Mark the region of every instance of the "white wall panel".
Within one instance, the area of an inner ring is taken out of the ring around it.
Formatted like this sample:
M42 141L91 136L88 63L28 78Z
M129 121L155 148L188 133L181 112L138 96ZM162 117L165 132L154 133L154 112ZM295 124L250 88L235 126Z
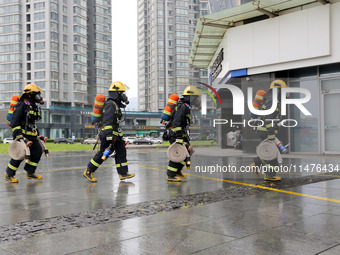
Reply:
M340 3L332 3L334 4L309 9L311 18L309 22L314 25L309 26L309 41L313 41L313 44L305 45L308 46L310 52L318 52L328 50L325 52L325 56L313 57L305 59L298 59L294 61L288 62L282 62L274 63L270 65L259 66L255 66L248 69L248 75L263 73L272 72L280 70L286 70L311 66L314 66L340 62L340 35L339 31L340 19ZM322 12L321 8L326 6L330 7L330 13L328 18L321 23L315 17L319 15L328 15ZM320 36L319 31L326 31L324 30L330 31L330 36ZM325 47L321 46L323 45L328 45Z
M227 33L229 33L228 47L230 47L230 54L229 63L231 69L238 69L238 67L242 68L241 66L254 66L253 47L253 25L246 25L244 26L238 26L240 27L230 29Z
M340 12L334 11L339 9L340 3L330 5L327 4L265 20L229 29L221 43L217 54L223 46L226 56L223 65L223 70L219 76L220 77L224 76L228 71L247 68L251 74L256 69L260 69L280 65L288 66L297 61L308 60L317 58L319 60L332 54L331 49L334 45L331 41L331 32L333 36L334 28L339 22L339 18ZM330 23L331 17L333 26L332 31ZM338 13L330 15L332 7L332 13ZM339 44L335 47L340 48Z
M316 56L327 55L331 54L330 43L331 36L330 35L330 5L326 5L319 8L313 8L308 10L308 50L310 54ZM334 23L337 27L340 23ZM340 16L340 13L336 14Z
M254 39L253 43L254 47L254 66L262 65L265 64L269 64L278 61L280 52L279 49L280 42L279 41L279 30L277 29L278 25L279 19L272 19L271 22L259 22L257 25L253 24L254 34Z
M279 25L277 29L279 30L279 46L280 58L275 62L285 62L309 57L308 52L308 24L307 20L308 15L307 11L302 11L290 14L279 17Z

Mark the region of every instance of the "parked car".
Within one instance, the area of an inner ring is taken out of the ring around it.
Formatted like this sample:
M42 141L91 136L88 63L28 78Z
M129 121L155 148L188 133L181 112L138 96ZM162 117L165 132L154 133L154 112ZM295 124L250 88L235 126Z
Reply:
M162 144L163 142L164 141L160 138L151 138L150 140L155 144Z
M96 144L97 140L93 138L87 138L89 139L85 139L83 143L86 144Z
M55 144L65 143L66 144L73 144L74 142L73 140L65 138L55 138L54 141Z
M4 138L3 141L4 144L9 144L13 142L13 138Z
M148 144L150 145L154 143L149 139L145 138L140 138L135 140L134 139L133 144L138 144L136 145L143 144Z
M129 144L131 144L136 140L138 139L135 137L124 137L124 140L129 142Z
M201 138L197 135L190 135L189 138L190 136L190 140L195 141L201 140L199 139Z

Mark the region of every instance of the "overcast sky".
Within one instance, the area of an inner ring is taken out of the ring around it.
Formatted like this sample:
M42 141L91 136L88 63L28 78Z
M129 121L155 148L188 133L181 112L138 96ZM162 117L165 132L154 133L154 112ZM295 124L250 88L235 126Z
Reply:
M112 46L113 50L112 57L113 61L112 65L113 71L112 77L113 81L120 81L128 85L130 89L127 93L127 97L137 97L138 94L137 89L138 71L137 48L138 50L137 41L137 0L112 0Z

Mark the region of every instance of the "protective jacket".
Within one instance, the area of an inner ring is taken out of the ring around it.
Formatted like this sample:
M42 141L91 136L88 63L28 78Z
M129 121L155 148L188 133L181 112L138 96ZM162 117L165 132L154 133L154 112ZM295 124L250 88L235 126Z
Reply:
M21 99L17 105L16 104L16 109L14 110L12 118L10 122L10 126L12 127L13 136L14 140L16 138L21 138L24 136L28 138L37 137L39 134L35 122L41 119L41 116L40 109L36 104L32 103L25 99L22 100Z
M175 134L176 138L176 142L183 142L183 138L186 137L186 128L190 123L191 118L190 111L190 107L189 103L184 101L182 97L179 102L177 106L175 108L173 112L172 124L173 128L171 129Z
M118 106L118 104L111 99L108 99L105 104L104 106L103 113L103 136L107 138L105 139L108 141L113 139L113 137L120 138L124 135L119 131L119 119L120 121L122 117L122 113L121 110Z
M187 137L186 128L190 123L191 118L190 111L190 107L189 102L187 102L182 97L175 108L172 113L172 118L171 125L172 127L169 133L169 140L170 144L177 143L181 143L186 142L189 146L189 137ZM181 172L183 168L186 164L187 160L179 163L174 162L170 160L167 169L167 176L173 176Z
M39 134L35 122L41 119L40 108L34 103L32 103L26 99L21 98L16 107L14 111L10 123L11 128L12 126L13 138L15 139L19 139L24 137L32 141L32 145L30 147L30 157L29 161L25 163L24 169L27 171L28 175L34 174L40 160L42 154L42 150L41 146L37 137ZM7 176L15 176L17 170L22 160L16 160L12 158L11 159L6 169Z
M119 121L122 117L122 113L119 107L119 101L118 103L110 98L104 104L102 124L103 123L102 129L99 134L100 142L100 149L94 157L88 164L88 168L92 173L96 171L103 161L102 156L106 148L113 144L113 149L116 153L115 155L116 167L119 174L124 174L128 173L128 165L126 157L126 150L122 132L119 129Z
M272 121L273 119L280 120L281 120L280 102L278 100L278 104L276 108L273 113L267 115L261 116L261 120L265 123L262 127L258 127L257 132L260 137L271 139L275 139L275 137L278 131L278 128L277 123L279 123L279 121ZM261 107L262 110L267 110L271 108L273 103L273 99L272 90L269 90L267 94L265 95L263 103Z

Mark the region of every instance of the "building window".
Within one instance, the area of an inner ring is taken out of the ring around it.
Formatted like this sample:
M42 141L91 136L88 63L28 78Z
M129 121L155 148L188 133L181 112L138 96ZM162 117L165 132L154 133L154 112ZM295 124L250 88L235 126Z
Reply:
M35 52L34 54L34 58L37 59L45 59L45 52Z
M45 22L36 22L38 23L34 23L34 29L37 30L41 30L45 29Z
M43 12L39 12L41 13L35 13L34 15L34 19L35 21L40 20L44 20L45 18L45 13Z
M45 39L45 32L36 32L38 33L34 33L34 40L41 40Z
M43 61L39 62L35 62L34 66L36 70L37 69L44 69L45 67L45 62Z
M59 54L56 52L52 51L51 54L51 59L57 61L59 60Z
M58 72L51 71L51 79L58 79Z
M40 72L35 72L35 79L44 79L45 77L45 72L43 71L38 71Z
M51 69L58 70L59 66L58 62L51 61Z
M34 45L34 49L36 50L40 50L45 49L45 42L36 42Z
M51 12L51 20L58 21L58 14L54 12Z
M320 76L330 75L331 74L340 73L340 63L336 63L334 64L324 65L319 67Z
M43 10L45 7L45 3L43 2L38 2L40 3L35 3L34 6L34 10Z
M319 153L319 135L318 137L319 130L318 126L319 120L319 108L320 104L319 99L319 89L318 80L316 79L314 80L303 80L299 81L289 82L289 87L304 88L311 92L311 98L310 102L304 103L304 107L309 110L312 116L307 116L302 113L295 105L289 105L289 109L288 111L290 114L289 119L295 119L298 123L297 127L290 128L290 147L292 152L312 152ZM301 95L298 93L291 93L290 97L293 99L296 98L300 98Z

